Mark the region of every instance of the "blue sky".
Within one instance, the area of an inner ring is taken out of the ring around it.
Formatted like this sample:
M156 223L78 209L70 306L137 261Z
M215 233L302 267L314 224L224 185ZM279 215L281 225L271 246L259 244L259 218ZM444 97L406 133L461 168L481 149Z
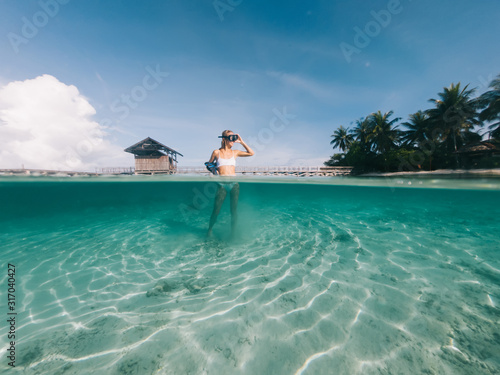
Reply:
M469 83L481 93L492 78L500 73L500 49L498 44L500 4L497 0L448 0L330 1L198 0L144 1L50 0L32 1L0 0L0 116L0 168L54 166L63 169L91 169L97 166L132 166L134 157L121 150L149 136L181 152L180 166L202 165L220 143L217 137L224 128L240 133L245 141L255 148L256 156L240 161L245 165L320 165L332 155L330 136L339 125L349 126L354 121L375 111L393 111L405 121L409 114L431 106L427 101L453 82ZM346 57L341 47L348 44L357 51ZM45 103L33 104L41 94ZM19 149L33 149L31 157ZM359 30L369 35L359 38Z

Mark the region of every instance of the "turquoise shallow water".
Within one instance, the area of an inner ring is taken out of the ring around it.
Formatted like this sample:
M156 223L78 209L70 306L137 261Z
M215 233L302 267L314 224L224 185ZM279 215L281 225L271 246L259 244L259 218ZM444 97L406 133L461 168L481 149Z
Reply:
M322 179L241 179L240 186L238 237L231 240L229 204L225 202L211 239L205 239L216 184L211 179L125 178L52 179L7 177L0 179L0 239L2 267L1 313L7 317L7 262L16 265L16 369L9 369L6 358L8 329L2 324L0 334L1 360L0 373L47 374L455 374L495 374L500 367L500 183L496 180Z

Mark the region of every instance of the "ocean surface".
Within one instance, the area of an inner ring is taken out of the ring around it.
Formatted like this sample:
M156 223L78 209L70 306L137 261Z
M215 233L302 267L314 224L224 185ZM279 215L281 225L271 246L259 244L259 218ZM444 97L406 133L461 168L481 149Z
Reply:
M0 333L0 374L276 374L499 374L500 363L500 179L323 178L240 178L237 236L230 237L231 218L228 198L223 206L211 238L205 236L212 211L217 178L129 177L86 178L0 177L1 326ZM11 347L7 319L15 315L15 369L8 365ZM8 310L9 264L15 267L14 310Z

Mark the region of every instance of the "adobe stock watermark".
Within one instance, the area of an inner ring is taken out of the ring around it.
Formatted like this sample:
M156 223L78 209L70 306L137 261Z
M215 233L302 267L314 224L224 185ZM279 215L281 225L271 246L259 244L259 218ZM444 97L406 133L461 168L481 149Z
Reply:
M494 76L492 73L488 74L487 78L483 77L485 76L479 75L477 78L479 82L480 86L477 88L480 90L486 90L488 89L490 84L493 81L494 77Z
M117 121L120 122L130 115L131 110L136 109L140 104L146 100L148 96L148 92L155 90L163 82L164 78L168 77L170 73L161 71L160 65L158 63L154 69L148 66L145 69L147 73L143 78L140 85L138 85L132 88L129 93L122 94L119 99L114 100L109 107L113 113L120 114ZM106 119L105 122L111 122L111 120Z
M403 7L400 0L389 0L386 6L386 9L382 9L378 11L371 10L370 14L373 18L366 23L363 29L357 26L353 28L355 33L353 39L353 44L344 42L340 43L340 48L348 64L352 61L352 55L361 53L364 48L368 47L374 38L375 38L392 22L393 16L403 12ZM406 0L410 2L413 0Z
M24 16L21 18L22 24L20 32L20 35L13 32L8 33L7 37L15 53L19 53L21 45L26 44L38 34L40 30L47 25L52 18L56 17L60 10L60 6L68 4L71 0L40 0L38 3L40 10L36 12L29 18Z
M120 95L120 97L112 102L110 106L111 111L119 115L117 119L105 118L98 122L105 129L117 129L116 123L122 121L128 117L133 109L138 108L139 104L145 101L148 97L150 92L158 88L164 80L170 73L162 71L158 63L155 68L148 66L145 67L146 73L142 79L140 84L133 87L130 91ZM73 168L77 167L80 162L80 158L88 156L102 143L104 135L108 135L100 128L97 128L86 134L85 139L80 140L75 147L69 147L63 168L71 170Z
M237 6L238 6L244 1L242 0L214 0L212 4L214 8L217 13L220 20L222 23L224 20L224 14L227 12L233 12Z
M274 115L269 122L268 126L260 129L256 137L254 136L249 136L248 140L251 147L258 151L262 151L266 146L274 140L276 134L281 132L285 130L292 120L296 119L297 116L293 114L287 112L286 106L283 106L282 110L275 108L272 111Z
M193 212L198 212L204 209L208 206L213 204L216 195L219 188L219 185L215 182L211 181L203 184L202 188L196 187L192 189L193 195L190 206L184 203L179 204L179 209L183 217L184 221L188 222Z

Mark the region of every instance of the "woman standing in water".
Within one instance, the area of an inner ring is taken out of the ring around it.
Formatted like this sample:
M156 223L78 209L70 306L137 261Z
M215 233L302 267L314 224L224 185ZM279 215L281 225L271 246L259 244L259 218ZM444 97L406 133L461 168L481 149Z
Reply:
M235 175L235 166L237 157L246 157L254 155L254 151L245 143L239 135L229 130L225 130L219 138L222 138L221 148L213 151L209 161L210 164L216 161L216 166L218 174L224 179ZM216 221L222 205L228 192L230 195L231 221L232 234L234 237L237 218L237 206L239 194L239 185L237 182L223 181L219 181L212 214L210 220L207 236L211 236L213 227ZM240 143L247 151L235 150L231 149L235 143Z

